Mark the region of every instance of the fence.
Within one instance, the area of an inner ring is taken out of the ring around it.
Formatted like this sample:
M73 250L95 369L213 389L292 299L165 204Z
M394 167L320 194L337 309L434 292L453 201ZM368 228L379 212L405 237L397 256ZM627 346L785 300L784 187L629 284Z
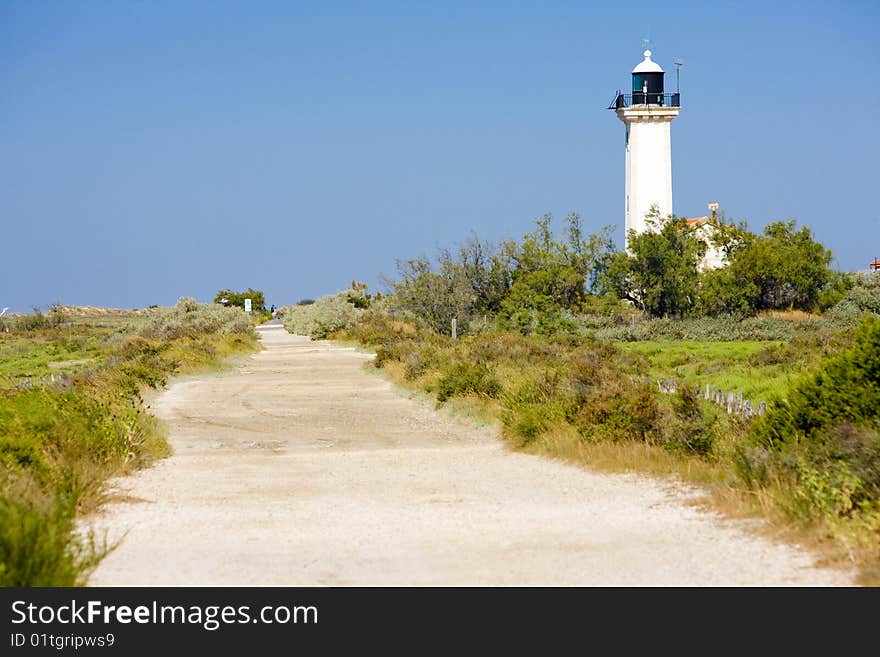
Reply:
M766 402L762 401L755 405L748 399L744 399L742 392L735 393L731 391L725 393L722 389L713 388L707 383L705 389L701 395L703 399L710 401L725 409L728 414L736 413L747 419L763 415L766 411ZM678 384L672 380L658 380L658 386L661 393L674 394L678 392Z
M17 380L12 380L12 385L14 389L22 390L39 387L52 387L62 390L73 386L73 373L60 372L62 373L54 374L37 378L35 382L30 376Z

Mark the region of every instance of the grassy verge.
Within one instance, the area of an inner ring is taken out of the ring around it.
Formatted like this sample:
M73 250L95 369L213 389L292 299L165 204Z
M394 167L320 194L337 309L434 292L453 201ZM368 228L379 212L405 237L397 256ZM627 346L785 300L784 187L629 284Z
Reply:
M441 406L451 406L500 424L504 438L518 448L612 471L630 471L670 477L701 487L709 504L730 516L756 516L766 519L763 527L822 553L826 563L857 566L863 583L880 584L880 441L876 429L880 403L864 411L855 426L845 416L849 401L880 387L880 372L852 364L875 362L880 351L869 331L826 330L800 334L787 341L724 341L673 340L615 343L582 336L537 337L495 331L454 340L372 311L338 336L372 347L377 352L373 365L384 370L396 383L434 396ZM760 420L744 420L700 399L695 390L707 383L770 401L768 414ZM799 420L792 405L799 399L819 399L828 388L843 392L822 407L844 409L837 418L830 411L811 424ZM861 377L846 381L844 373L831 385L816 381L823 371L858 372ZM659 394L656 378L675 378L681 384L677 395Z
M161 388L171 375L220 367L227 357L256 350L258 344L250 320L242 311L206 306L184 299L173 308L103 322L100 316L69 318L58 313L40 318L24 317L6 325L0 335L0 586L80 586L110 547L95 535L75 531L75 517L94 510L104 501L106 481L169 454L159 422L145 411L142 394L147 388Z

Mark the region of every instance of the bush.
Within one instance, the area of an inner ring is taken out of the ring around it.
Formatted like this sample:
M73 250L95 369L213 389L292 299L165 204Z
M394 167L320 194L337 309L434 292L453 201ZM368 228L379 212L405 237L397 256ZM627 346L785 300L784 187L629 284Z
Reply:
M358 322L346 330L346 337L356 340L366 345L386 345L399 342L408 338L413 338L417 335L424 335L417 326L411 323L394 318L389 314L379 310L372 309L358 316Z
M490 368L486 364L479 363L457 362L444 371L437 388L437 398L439 402L443 402L454 396L474 394L492 398L497 397L501 390L501 385Z
M826 362L821 369L795 386L786 399L773 402L769 411L752 429L752 434L758 441L771 447L812 438L818 433L839 422L868 425L880 419L880 320L866 320L856 334L854 344Z
M172 340L183 337L195 337L199 335L212 333L253 335L253 326L248 315L237 307L226 307L215 305L200 304L194 298L182 297L174 307L155 310L146 326L141 331L142 336L162 340Z
M609 377L603 385L595 388L590 396L584 399L575 418L575 425L585 437L593 439L620 440L634 439L651 443L658 443L661 437L661 415L657 401L657 395L652 384L645 380L632 380L627 377Z
M715 417L709 417L705 414L696 388L682 384L678 389L672 403L672 413L663 430L664 445L672 449L702 456L708 455L711 451L716 438L715 431Z
M880 271L853 275L852 287L848 290L843 298L828 311L827 316L840 324L854 326L867 316L880 317Z
M606 340L632 342L670 340L711 341L729 341L752 340L765 341L790 340L796 337L823 331L836 330L845 327L829 319L810 316L799 319L785 319L780 317L764 316L742 319L731 316L710 318L662 319L641 320L634 323L615 317L604 319L588 316L578 316L573 318L578 333Z
M750 490L765 486L769 480L769 474L772 468L772 455L765 447L737 443L734 447L731 457L735 473L746 485Z
M748 356L747 360L749 365L756 367L763 367L791 362L797 357L797 351L787 342L782 344L773 344L759 351Z
M576 403L571 392L570 379L565 368L536 367L525 369L521 374L521 379L502 398L503 409L502 420L507 430L506 433L521 445L527 444L555 425L567 422L574 412Z
M364 310L355 306L350 300L349 292L342 292L332 296L326 296L311 304L293 306L284 309L284 326L291 333L308 336L314 339L324 339L337 332L354 327Z
M754 443L775 454L774 465L797 480L797 495L792 509L800 516L850 515L860 510L873 508L880 500L880 366L880 320L868 319L863 322L852 345L826 361L819 370L795 384L784 399L774 400L766 414L752 425L750 435Z
M654 386L644 378L627 374L619 358L610 358L605 354L593 352L581 356L574 364L572 374L577 406L572 420L583 436L593 439L607 439L616 440L632 438L653 443L660 437L661 415Z
M0 497L0 587L67 587L84 585L87 577L107 552L107 547L96 543L91 536L77 535L74 531L74 511L71 505L56 501L50 510L43 512L5 497Z
M814 442L799 449L795 463L798 482L798 511L804 516L817 515L847 516L862 509L870 510L880 499L880 433L876 429L856 426L844 422L833 425L816 437Z
M48 314L44 314L38 306L33 307L34 312L32 315L10 316L6 316L0 317L0 331L24 332L51 329L57 328L67 321L66 315L57 307L53 307Z

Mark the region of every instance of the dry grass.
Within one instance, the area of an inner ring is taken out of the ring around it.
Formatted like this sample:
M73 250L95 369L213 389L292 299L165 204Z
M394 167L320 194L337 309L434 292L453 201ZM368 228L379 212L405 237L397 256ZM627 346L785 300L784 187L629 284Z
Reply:
M769 310L760 312L756 315L759 317L767 317L790 321L797 321L821 319L822 315L815 313L809 313L801 310L793 309L791 310Z

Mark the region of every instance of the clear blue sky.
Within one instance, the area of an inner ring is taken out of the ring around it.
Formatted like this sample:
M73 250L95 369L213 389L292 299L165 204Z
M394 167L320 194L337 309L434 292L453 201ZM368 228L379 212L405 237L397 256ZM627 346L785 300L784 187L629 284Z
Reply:
M6 1L0 4L0 220L2 227L0 305L20 310L56 303L132 307L173 303L183 294L209 301L220 287L264 289L269 303L285 304L343 289L354 278L376 286L398 258L426 254L466 238L471 229L487 240L521 236L542 213L581 212L589 228L615 223L618 243L623 239L624 127L606 107L641 58L641 39L649 34L656 60L668 71L667 86L674 85L673 59L683 57L681 116L672 124L675 213L697 217L716 199L728 215L758 228L775 219L797 218L832 249L842 270L858 269L879 255L880 117L880 4L875 1L797 2L384 2Z

